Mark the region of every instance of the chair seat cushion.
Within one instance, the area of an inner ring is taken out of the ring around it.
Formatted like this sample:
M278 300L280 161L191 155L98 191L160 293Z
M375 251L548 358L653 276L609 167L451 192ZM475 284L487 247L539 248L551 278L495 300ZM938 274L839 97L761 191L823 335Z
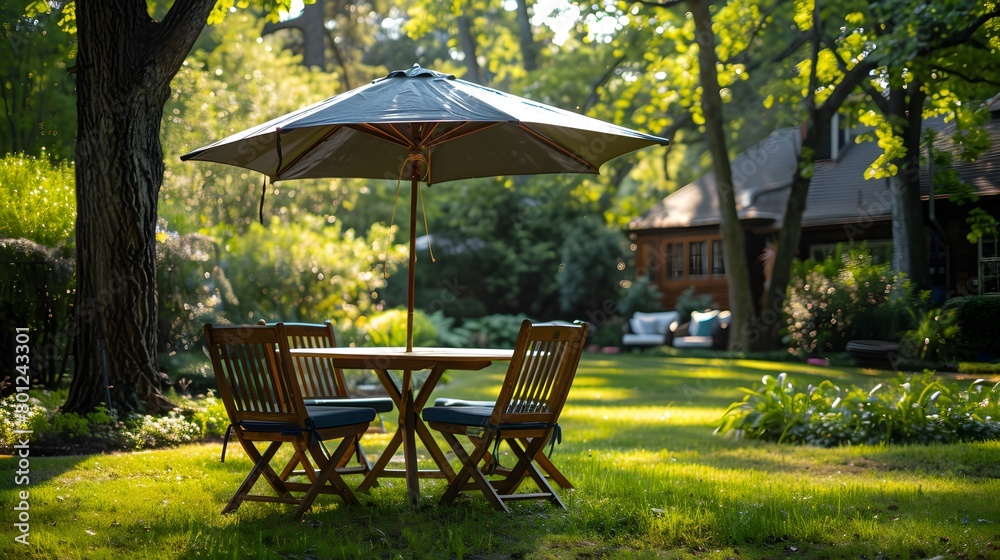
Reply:
M314 407L306 406L308 415L314 429L324 429L374 421L376 412L373 408L351 407L336 407L322 406ZM238 424L243 430L255 432L296 432L300 429L298 423L270 421L243 421Z
M435 400L434 406L461 406L484 407L488 407L492 409L495 405L495 401L477 400L469 400L443 397Z
M479 426L484 425L493 412L493 405L491 402L490 406L437 406L426 408L422 411L422 417L425 422L435 422L473 426Z
M315 429L322 429L361 423L370 422L374 420L376 413L375 408L365 407L357 407L307 406L306 409Z
M307 407L352 407L372 408L378 413L387 413L392 411L394 407L392 399L385 397L373 397L369 398L308 398L303 400Z

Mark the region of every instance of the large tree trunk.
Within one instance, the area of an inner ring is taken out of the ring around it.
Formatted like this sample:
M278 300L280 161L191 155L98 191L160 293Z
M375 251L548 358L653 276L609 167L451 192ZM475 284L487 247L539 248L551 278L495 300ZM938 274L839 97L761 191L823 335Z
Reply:
M78 131L76 161L77 201L77 276L75 372L64 411L84 413L110 398L109 406L117 412L160 412L171 406L161 394L162 382L156 363L156 335L155 230L158 194L164 171L159 134L163 106L169 95L169 84L204 24L215 0L177 0L162 22L155 22L147 15L145 2L101 2L78 0L76 7L79 42L77 84Z
M535 43L532 31L528 9L528 0L517 0L517 16L519 41L524 70L530 72L537 69L537 47Z
M472 20L463 9L463 13L457 19L457 23L459 30L459 43L464 55L464 61L467 72L463 79L477 84L486 85L484 76L478 62L475 34L472 29Z
M922 123L922 108L926 95L920 91L920 83L908 85L907 89L892 87L887 118L894 123L900 123L893 132L903 138L906 154L893 160L899 171L888 179L892 204L893 268L903 272L920 288L930 288L927 254L926 226L920 197L919 170L920 138Z
M701 102L717 185L722 222L721 227L730 301L733 315L730 330L729 349L739 351L750 351L749 337L755 310L749 276L749 270L746 256L744 234L737 215L734 187L723 127L722 103L716 67L717 61L712 21L708 0L686 0L695 22L696 40L699 46L699 67L702 90Z
M325 27L326 17L324 0L315 0L314 3L304 5L302 12L294 18L278 22L269 22L265 24L262 34L270 34L282 29L298 29L302 34L302 64L308 67L326 70L325 38L328 32Z

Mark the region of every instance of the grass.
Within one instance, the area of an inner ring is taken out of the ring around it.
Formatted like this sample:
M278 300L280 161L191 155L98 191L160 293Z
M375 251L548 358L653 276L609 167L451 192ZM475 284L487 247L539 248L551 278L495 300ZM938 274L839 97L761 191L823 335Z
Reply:
M250 466L242 451L232 448L225 464L218 461L220 444L214 443L135 453L30 459L30 485L15 485L13 474L0 478L2 504L17 504L15 491L30 492L30 547L13 542L13 506L5 506L0 515L4 528L0 557L30 559L101 558L415 558L609 558L1000 558L1000 442L929 446L863 446L829 449L787 446L712 435L726 405L740 397L737 387L756 385L763 374L787 371L797 385L829 378L838 383L872 385L893 375L849 368L739 360L629 355L584 357L563 420L563 440L552 457L578 488L562 494L570 509L566 513L543 502L518 502L510 515L494 512L483 499L462 499L453 508L436 505L444 481L422 479L419 509L407 508L402 479L385 479L363 499L364 507L347 509L334 497L323 495L301 524L290 522L291 507L248 502L232 515L218 514ZM452 382L437 394L484 399L495 393L502 376L502 366L474 374L452 374ZM366 446L376 452L389 436L370 434ZM14 459L0 459L1 472L14 473Z

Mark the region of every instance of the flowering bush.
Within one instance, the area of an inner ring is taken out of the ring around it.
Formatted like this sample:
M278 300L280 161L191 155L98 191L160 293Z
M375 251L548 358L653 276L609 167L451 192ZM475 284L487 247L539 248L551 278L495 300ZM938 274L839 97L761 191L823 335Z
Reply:
M789 288L789 296L786 301L785 312L789 336L794 350L807 355L843 351L848 341L856 339L874 339L896 341L900 340L900 332L908 326L909 310L914 304L914 289L910 281L901 274L892 274L888 264L876 264L864 246L849 250L841 260L828 259L821 263L803 263Z

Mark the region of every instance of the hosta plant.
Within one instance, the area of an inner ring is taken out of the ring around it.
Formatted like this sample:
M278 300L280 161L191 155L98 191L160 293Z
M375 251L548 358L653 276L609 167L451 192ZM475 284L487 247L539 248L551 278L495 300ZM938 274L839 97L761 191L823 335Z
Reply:
M931 371L909 376L900 374L894 382L880 384L870 389L853 386L842 388L826 380L817 385L797 389L785 373L776 376L765 375L758 389L741 388L746 396L728 407L717 430L718 434L732 430L742 437L789 443L800 443L827 447L849 444L908 443L945 443L963 441L979 441L1000 438L1000 383L993 384L978 378L963 390L957 382L943 380Z

